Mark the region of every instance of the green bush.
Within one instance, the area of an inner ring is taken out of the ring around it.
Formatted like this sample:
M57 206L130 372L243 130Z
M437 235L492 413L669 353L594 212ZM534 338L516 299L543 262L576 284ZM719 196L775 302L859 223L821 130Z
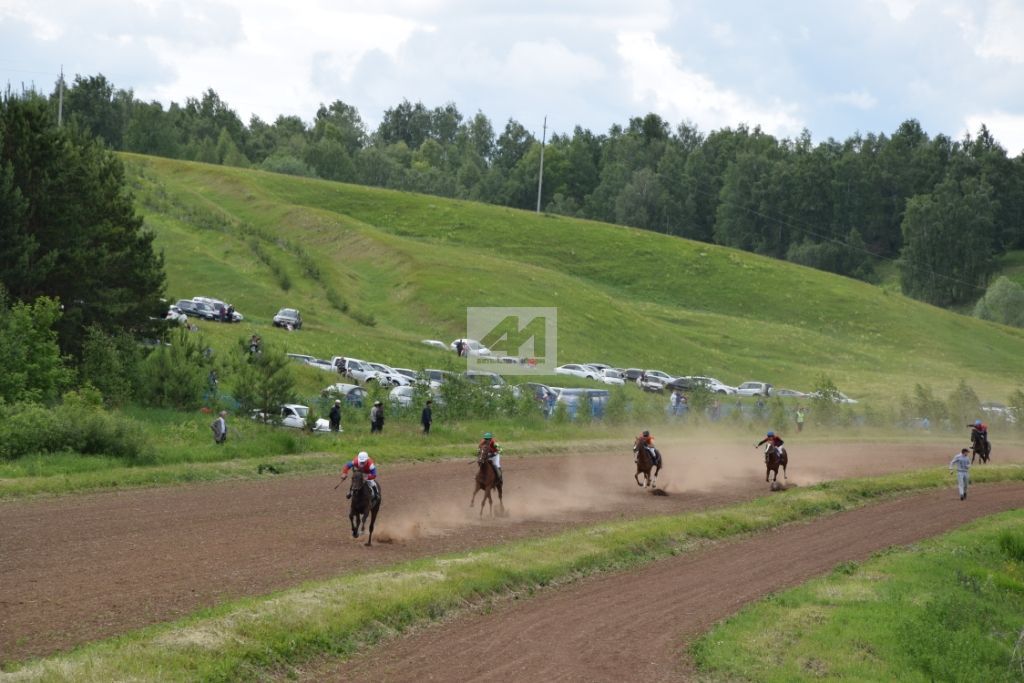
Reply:
M51 409L34 403L18 403L0 408L0 459L11 460L31 454L69 451L89 455L106 455L133 460L139 456L145 446L141 428L130 418L112 414L103 409L98 392L83 391L66 393L62 403Z
M1007 557L1014 561L1024 563L1024 534L1007 530L1001 533L999 537L999 544L1001 549Z

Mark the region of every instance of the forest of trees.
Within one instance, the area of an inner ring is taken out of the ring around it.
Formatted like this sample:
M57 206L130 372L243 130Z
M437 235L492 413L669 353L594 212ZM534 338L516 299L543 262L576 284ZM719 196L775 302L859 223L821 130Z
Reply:
M830 139L814 144L808 131L793 139L779 139L755 127L740 126L705 132L685 123L674 126L653 113L598 134L577 126L571 134L553 136L546 145L542 207L548 212L612 222L743 249L870 281L880 261L896 261L905 293L940 306L961 305L979 300L1003 252L1024 247L1024 155L1011 159L986 128L957 141L942 134L931 138L915 119L903 122L892 134L854 133L844 140ZM433 108L406 100L387 110L376 130L368 130L355 107L340 101L320 106L309 123L296 116L281 116L269 123L253 115L247 125L213 90L165 108L158 102L143 102L99 76L77 76L64 92L64 114L69 122L102 139L112 149L274 171L473 200L526 209L536 208L540 142L523 124L510 118L499 131L482 111L467 117L452 103ZM57 89L49 96L51 108L57 108Z

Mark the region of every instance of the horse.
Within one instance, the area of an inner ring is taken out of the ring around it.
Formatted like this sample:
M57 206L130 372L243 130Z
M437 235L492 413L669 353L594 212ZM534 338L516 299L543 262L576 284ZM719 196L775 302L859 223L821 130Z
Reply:
M975 456L979 456L982 464L986 463L990 460L991 444L987 439L982 437L977 431L972 431L971 441L972 441L971 451L972 451L971 463L974 464Z
M656 478L661 468L661 458L659 452L656 463L653 453L645 444L641 444L642 437L637 437L633 446L633 450L636 456L636 462L637 470L634 476L636 483L641 487L645 487L656 488ZM639 478L642 473L645 478L645 483L641 483ZM654 472L652 476L652 468Z
M376 519L381 503L381 496L374 498L371 493L369 484L365 481L363 472L357 469L353 471L352 480L350 491L351 501L349 517L352 528L353 538L358 538L361 532L366 530L366 522L369 517L369 536L365 546L372 546L372 536Z
M769 475L774 473L773 483L777 481L778 470L781 464L784 476L784 479L788 479L786 469L788 462L788 455L784 447L779 448L769 443L765 451L766 475L766 482L769 482Z
M474 506L476 493L482 490L484 493L481 504L480 513L481 518L485 503L489 504L490 515L494 516L493 508L492 489L497 489L499 500L499 516L504 514L502 494L502 482L498 480L495 468L484 448L479 448L477 456L478 471L475 480L475 486L471 500L470 507Z

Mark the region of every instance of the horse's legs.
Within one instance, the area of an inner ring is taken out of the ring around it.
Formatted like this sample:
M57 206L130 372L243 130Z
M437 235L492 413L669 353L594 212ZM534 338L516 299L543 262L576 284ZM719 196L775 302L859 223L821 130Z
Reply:
M482 498L480 511L479 516L482 517L483 510L485 505L490 499L491 494L489 489L484 489L484 494Z
M480 491L481 487L478 481L475 485L475 487L472 498L471 499L470 507L474 507L475 497L476 493Z
M350 514L350 523L352 527L352 532L353 538L358 538L359 535L358 530L358 514Z
M638 486L642 487L643 485L639 479L641 472L638 470L635 474L635 479Z
M655 469L652 475L651 482L651 486L652 488L656 488L656 481L657 475L660 471L660 465L655 467Z
M503 500L502 485L498 484L496 487L498 493L499 499L499 516L504 515Z
M369 534L368 540L365 545L368 547L372 545L372 536L375 524L375 519L377 515L377 508L373 508L370 513L370 517Z

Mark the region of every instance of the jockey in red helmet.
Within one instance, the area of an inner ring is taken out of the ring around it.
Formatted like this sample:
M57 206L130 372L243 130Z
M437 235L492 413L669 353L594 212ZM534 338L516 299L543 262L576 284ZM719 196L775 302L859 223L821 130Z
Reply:
M343 468L342 475L342 481L346 480L350 470L358 470L364 473L365 479L371 490L371 495L375 498L379 498L379 491L377 481L377 470L375 464L366 451L361 451L354 460L347 462ZM351 498L351 489L346 496L346 498Z

